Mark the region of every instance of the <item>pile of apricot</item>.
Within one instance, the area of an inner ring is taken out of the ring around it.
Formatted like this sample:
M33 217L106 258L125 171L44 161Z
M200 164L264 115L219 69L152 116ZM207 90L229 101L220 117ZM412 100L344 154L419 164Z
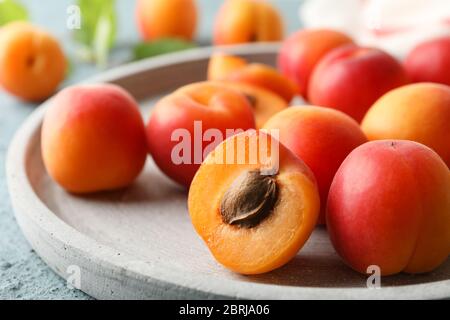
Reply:
M218 262L237 273L257 274L271 271L289 262L305 244L317 225L326 225L332 244L345 263L358 272L365 273L370 265L378 265L383 276L401 272L420 273L432 271L446 261L450 252L450 37L429 40L415 48L403 62L380 49L360 46L345 34L333 30L303 29L292 35L282 43L278 57L278 67L247 61L243 58L218 52L212 55L203 82L187 84L159 100L145 124L134 98L122 88L111 84L77 85L62 90L51 99L42 126L41 140L43 161L50 177L67 191L82 194L128 187L141 172L149 153L161 171L188 191L188 208L193 226ZM63 78L66 65L64 55L55 40L43 31L24 23L14 23L0 30L0 83L5 89L26 100L41 100L51 95ZM214 30L214 43L219 44L280 40L282 36L281 20L275 9L263 2L250 0L229 0L221 7ZM168 34L191 38L195 29L196 12L193 1L148 1L140 0L137 13L143 35L149 39ZM176 12L179 16L179 25L168 18ZM168 21L158 23L155 12ZM44 82L41 78L43 69L47 75ZM292 102L300 96L304 102Z

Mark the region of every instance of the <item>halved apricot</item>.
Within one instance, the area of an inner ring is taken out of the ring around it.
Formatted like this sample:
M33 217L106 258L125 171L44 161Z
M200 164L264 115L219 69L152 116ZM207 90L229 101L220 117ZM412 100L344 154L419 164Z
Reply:
M258 274L268 272L282 266L292 259L306 242L313 230L318 217L320 206L319 194L313 173L302 161L270 135L261 131L249 130L243 133L233 136L221 143L205 160L193 179L189 192L188 205L192 223L218 262L237 273L246 274Z
M297 84L292 80L282 74L276 69L268 65L260 63L249 63L244 59L240 57L221 53L216 53L211 56L208 66L207 74L210 81L221 80L231 81L235 83L243 83L259 87L270 91L284 99L289 104L299 91Z
M299 91L299 90L295 82L278 72L278 70L270 66L260 63L251 63L246 66L236 71L230 73L226 78L226 80L250 84L264 88L277 94L281 97L289 104Z
M279 96L265 89L252 85L248 84L223 81L221 83L228 87L232 88L239 91L245 95L250 102L254 113L256 126L257 129L261 128L272 116L288 107L288 103Z
M247 65L247 61L239 56L228 55L220 52L218 53L214 53L212 54L208 64L207 75L207 80L221 80L226 79L227 75L244 67Z

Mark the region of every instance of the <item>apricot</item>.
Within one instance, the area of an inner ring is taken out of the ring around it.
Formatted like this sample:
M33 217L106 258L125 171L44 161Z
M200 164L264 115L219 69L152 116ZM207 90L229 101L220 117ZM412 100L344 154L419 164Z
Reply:
M143 168L147 154L147 150L144 124L136 102L126 91L116 85L108 84L97 84L95 85L80 85L67 88L58 93L51 101L50 105L46 111L41 132L42 155L45 166L50 177L65 189L75 193L85 193L117 189L127 186L136 178Z
M288 107L288 103L279 96L269 91L259 87L242 83L237 83L233 82L223 81L222 84L226 86L234 89L244 94L251 104L255 119L256 128L261 128L272 116Z
M294 97L298 91L296 84L289 79L280 74L276 69L266 65L258 63L251 63L245 67L229 74L226 78L229 81L240 82L250 84L269 90L283 98L288 104Z
M8 92L24 100L31 101L40 101L45 99L52 95L64 78L66 71L66 60L63 52L56 39L44 30L38 27L25 22L13 22L3 26L0 30L0 85Z
M385 140L369 142L355 149L345 160L337 172L330 189L327 212L327 226L332 243L339 254L348 265L358 272L366 273L368 267L374 265L379 267L382 275L392 275L400 272L421 273L432 271L446 260L450 251L450 176L448 168L439 156L431 149L421 144L405 140Z
M160 38L165 38L169 37L182 38L188 40L192 40L196 29L197 19L197 9L195 0L138 0L136 8L136 17L142 37L146 40L154 40Z
M446 36L442 37L436 38L421 43L410 52L407 57L404 64L407 73L413 82L434 82L444 84L450 86L450 36Z
M189 191L188 206L193 225L217 261L232 271L243 274L258 274L268 272L282 266L292 259L305 243L314 229L320 208L319 197L314 177L309 168L297 157L270 135L260 131L250 130L227 139L209 154L195 176Z
M426 145L435 150L450 168L450 87L445 85L430 83L418 83L401 87L389 92L382 97L372 106L362 122L362 128L369 140L390 139L397 139L412 140Z
M333 178L340 165L351 151L368 140L360 128L358 123L350 117L339 111L327 108L312 106L296 106L283 110L272 117L263 127L265 129L279 129L279 141L305 162L315 175L317 181L321 202L321 212L318 223L325 224L325 213L326 203L330 186Z
M343 33L334 30L324 29L304 29L295 33L283 42L278 57L278 65L281 72L292 80L298 85L300 94L307 99L308 84L310 76L316 65L324 55L333 49L344 45L353 43L352 39Z
M279 73L275 68L261 63L248 63L242 58L230 55L218 54L213 54L210 60L208 70L208 80L224 80L254 85L270 91L280 96L288 103L289 103L298 92L298 88L296 84L288 78Z
M283 35L283 24L282 19L277 10L268 3L258 0L227 0L222 6L219 11L216 18L213 33L213 43L216 45L223 45L253 42L259 42L278 41L282 39Z
M146 129L149 151L158 167L169 177L183 186L188 188L195 173L203 160L210 151L227 137L237 132L255 128L254 116L250 102L242 93L219 83L201 82L185 86L158 101L153 110Z
M224 80L229 74L242 68L248 64L246 60L240 57L232 55L228 55L223 53L215 53L212 54L208 64L207 75L207 79L212 81L217 80Z
M381 50L372 48L360 47L353 45L347 45L333 50L323 57L317 65L311 76L308 88L308 99L313 104L333 108L344 112L353 117L356 121L360 122L371 105L380 97L387 92L408 82L405 71L400 63L393 57Z

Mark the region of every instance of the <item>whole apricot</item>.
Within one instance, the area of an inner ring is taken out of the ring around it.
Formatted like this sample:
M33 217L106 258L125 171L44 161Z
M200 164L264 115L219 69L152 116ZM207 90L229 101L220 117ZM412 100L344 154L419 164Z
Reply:
M80 85L67 88L58 93L51 101L45 115L42 127L41 140L42 155L46 169L51 178L68 191L76 193L85 193L117 189L127 186L136 178L143 168L147 154L147 150L144 123L135 100L124 90L116 85L106 84Z
M66 71L66 59L62 50L56 39L44 30L38 27L25 22L13 22L3 26L0 30L0 84L5 90L18 97L24 100L33 101L40 101L45 99L52 95L64 78Z
M330 51L340 46L353 43L352 39L348 36L338 31L326 29L303 29L290 36L284 41L279 52L278 59L278 64L279 68L284 75L295 81L298 86L300 94L307 99L308 84L310 76L313 70L322 57Z
M347 45L334 49L324 56L313 70L308 87L308 98L311 103L315 105L333 108L344 112L360 122L371 105L380 97L387 92L397 87L407 84L408 80L403 66L393 57L380 49L361 47L354 45Z
M382 275L392 275L400 272L421 273L432 271L447 260L450 250L450 176L448 168L439 156L431 149L421 144L406 140L383 140L369 142L355 149L344 161L335 176L330 189L327 211L327 227L334 247L346 263L358 272L366 274L368 266L378 266Z
M401 87L391 91L380 98L369 110L362 122L362 128L369 140L396 139L412 140L426 145L436 151L450 168L450 87L445 85L433 83L418 83Z
M330 186L334 176L340 165L351 151L363 143L367 142L367 138L356 121L342 112L328 108L312 106L297 106L295 107L290 107L276 114L268 120L263 129L279 129L279 140L297 156L303 160L313 172L316 178L319 190L321 201L321 212L318 223L325 224L325 213L326 203Z
M404 64L406 71L412 82L432 82L444 84L450 86L450 36L446 36L442 37L436 38L421 43L410 52L406 58Z
M154 40L160 38L166 38L170 37L181 38L188 40L193 40L197 22L197 9L195 0L138 0L136 10L136 17L142 37L146 40Z
M281 16L275 8L267 2L258 0L226 0L220 9L215 21L214 29L213 42L216 45L238 44L238 43L278 41L282 39L283 35L283 24Z
M240 92L220 83L210 82L201 82L188 85L179 89L158 101L151 113L146 129L149 151L158 167L169 177L183 186L188 187L201 163L208 153L218 144L229 136L241 131L255 128L255 121L252 107L248 99Z

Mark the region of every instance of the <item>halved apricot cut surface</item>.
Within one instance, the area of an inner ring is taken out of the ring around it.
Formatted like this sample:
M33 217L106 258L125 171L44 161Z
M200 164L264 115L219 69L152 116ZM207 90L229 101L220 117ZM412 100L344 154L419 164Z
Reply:
M274 115L288 107L288 103L282 99L282 98L268 90L251 85L246 84L223 81L222 84L226 86L234 89L239 91L246 96L250 103L252 107L254 113L256 126L257 129L262 128L265 123Z
M243 274L258 274L268 272L285 264L293 258L305 243L314 229L320 209L320 201L315 179L310 169L297 157L270 135L261 131L250 130L231 137L218 146L204 161L194 178L189 191L188 207L193 225L218 262L235 272Z

